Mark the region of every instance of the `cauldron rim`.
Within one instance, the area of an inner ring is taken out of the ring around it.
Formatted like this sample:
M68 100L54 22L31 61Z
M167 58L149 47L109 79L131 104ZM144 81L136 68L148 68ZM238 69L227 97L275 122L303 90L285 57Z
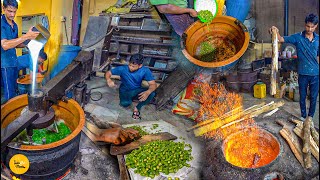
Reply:
M264 128L259 126L246 126L241 130L233 133L226 137L221 143L220 148L222 152L223 156L222 158L226 161L225 162L233 167L244 170L249 170L247 171L258 169L264 168L269 166L275 162L280 157L282 149L280 142L276 136L271 133L271 132ZM243 132L249 128L251 127L258 128L258 129L263 131L269 135L274 139L275 139L279 147L279 152L277 156L269 163L262 166L261 166L254 168L250 168L237 166L232 164L226 160L225 155L224 147L226 143L229 139L230 138L235 135L239 133Z
M222 66L226 66L236 61L243 55L247 48L248 48L250 39L249 33L246 29L246 31L243 31L244 35L244 40L243 45L237 53L232 57L226 60L218 62L207 62L201 61L197 59L190 55L186 48L185 46L184 49L182 51L186 58L191 62L199 66L211 68L217 68ZM218 23L222 23L226 24L231 23L231 22L236 24L237 23L242 24L242 27L246 27L242 23L235 18L230 16L216 16L213 21L213 22ZM208 26L206 24L202 23L198 20L192 24L185 30L184 34L188 34L186 33L195 26L199 26L199 23L201 27L206 26ZM181 38L182 44L184 40L185 42L186 40L186 38Z
M14 147L8 145L7 147L13 149L20 150L25 151L23 150L30 151L38 151L55 148L65 144L69 142L77 136L81 131L84 126L85 120L85 116L84 112L81 107L75 100L71 99L66 103L70 103L78 110L79 114L79 122L77 126L72 132L72 133L63 139L60 140L49 144L33 146L31 145L22 145L18 148ZM6 104L8 104L21 98L27 98L27 94L22 94L24 95L17 96L9 100ZM59 101L57 105L58 106L66 102L60 101ZM1 108L2 109L5 105L2 105Z

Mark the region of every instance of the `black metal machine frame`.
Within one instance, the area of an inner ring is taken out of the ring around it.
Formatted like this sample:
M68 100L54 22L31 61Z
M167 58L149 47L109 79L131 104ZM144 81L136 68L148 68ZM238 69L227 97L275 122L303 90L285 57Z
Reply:
M74 90L77 93L75 98L80 105L83 105L87 102L84 102L86 94L86 86L82 84L84 84L85 79L87 79L93 71L92 72L93 62L93 52L84 51L80 51L78 55L65 69L52 79L44 86L37 91L42 92L39 96L28 96L28 111L22 113L20 117L19 117L11 123L5 128L1 130L1 151L3 151L8 144L13 139L22 131L25 129L27 129L29 133L33 128L43 128L43 124L41 127L35 123L40 117L45 117L49 110L52 105L56 103L60 100L67 101L66 92ZM47 126L51 123L43 123ZM52 123L51 118L47 120Z

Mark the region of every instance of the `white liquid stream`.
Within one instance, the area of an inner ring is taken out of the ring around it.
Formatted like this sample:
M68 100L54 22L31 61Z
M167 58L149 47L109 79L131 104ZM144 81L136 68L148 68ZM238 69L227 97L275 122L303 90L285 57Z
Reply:
M32 65L33 69L32 74L32 86L31 95L33 95L36 88L36 79L38 68L37 64L39 53L42 48L45 45L40 42L35 40L31 40L28 44L27 46L28 46L32 60Z

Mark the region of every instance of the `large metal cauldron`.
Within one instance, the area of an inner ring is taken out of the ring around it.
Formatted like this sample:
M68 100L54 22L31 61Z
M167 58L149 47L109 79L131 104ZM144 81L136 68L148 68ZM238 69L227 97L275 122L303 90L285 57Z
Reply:
M71 134L62 140L49 144L36 146L24 145L17 147L7 146L5 152L1 154L1 159L5 164L7 168L11 157L16 154L23 154L29 159L30 163L29 170L24 174L20 176L23 179L55 179L64 175L71 165L79 149L80 135L85 122L85 116L83 110L75 100L70 100L66 102L59 101L57 105L53 105L52 107L55 111L56 119L63 119L68 127L72 130ZM27 96L25 93L24 95L18 96L8 101L5 105L1 106L1 121L2 125L1 128L5 127L19 116L23 108L28 104Z
M182 52L189 61L199 66L210 68L215 68L221 71L227 70L235 65L239 59L244 53L248 47L250 38L247 28L238 20L232 17L228 16L217 16L209 25L197 21L188 27L183 34L181 39L183 48ZM219 62L207 62L201 61L195 58L196 50L200 43L207 40L208 37L215 38L221 38L231 42L235 46L236 50L236 54L232 57Z

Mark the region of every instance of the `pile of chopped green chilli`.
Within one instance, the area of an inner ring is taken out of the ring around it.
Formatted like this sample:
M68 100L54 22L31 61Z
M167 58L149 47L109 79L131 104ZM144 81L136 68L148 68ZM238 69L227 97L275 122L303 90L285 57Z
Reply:
M142 136L150 134L151 133L149 133L146 131L140 126L134 125L136 126L131 126L126 128L130 128L138 131L140 136Z
M134 172L143 176L148 177L154 178L154 177L159 175L161 172L167 175L170 173L175 173L184 166L189 167L191 166L187 162L193 159L191 155L192 149L191 145L183 142L163 141L154 141L140 147L140 148L133 151L126 156L126 165L130 168L135 169Z
M198 12L198 17L202 22L206 23L210 23L214 18L214 17L211 11L207 10L202 10Z
M72 132L69 127L65 124L63 120L59 121L57 123L58 132L53 132L45 128L41 129L33 129L33 133L32 138L33 143L39 145L45 144L49 144L60 140L63 139L68 136ZM30 143L28 138L26 130L24 130L12 141L17 142L23 142L21 143L26 144Z
M214 49L213 45L206 41L205 41L201 43L200 46L199 58L201 61L208 62L212 61L213 57L215 54L215 47Z

